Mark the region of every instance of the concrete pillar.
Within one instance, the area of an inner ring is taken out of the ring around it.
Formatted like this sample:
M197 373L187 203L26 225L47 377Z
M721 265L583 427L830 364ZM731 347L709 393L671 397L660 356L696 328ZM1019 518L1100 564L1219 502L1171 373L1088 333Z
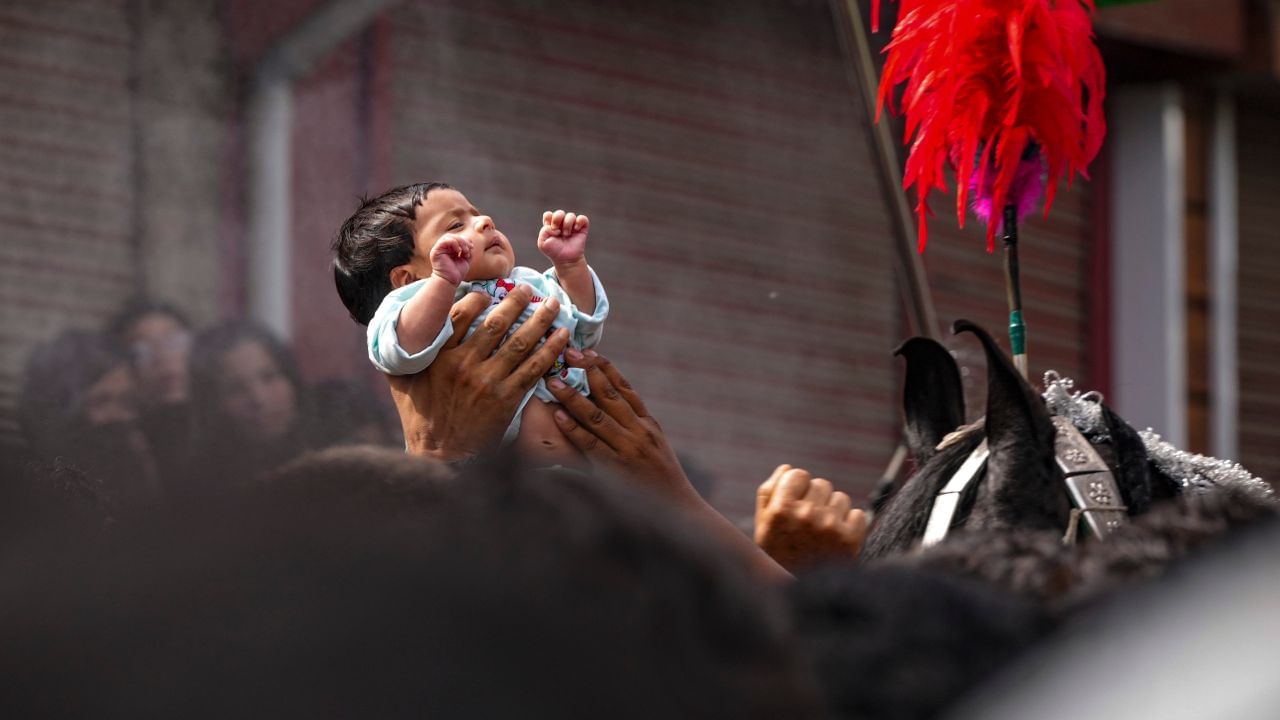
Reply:
M1117 411L1139 430L1150 426L1175 445L1186 443L1185 219L1184 118L1181 92L1172 84L1115 88L1108 97L1111 113L1108 141L1112 149L1112 209L1113 385L1110 402Z
M1239 378L1237 340L1238 217L1236 120L1234 98L1224 91L1215 102L1210 149L1209 246L1211 333L1210 367L1211 407L1210 452L1219 457L1236 458L1238 450Z

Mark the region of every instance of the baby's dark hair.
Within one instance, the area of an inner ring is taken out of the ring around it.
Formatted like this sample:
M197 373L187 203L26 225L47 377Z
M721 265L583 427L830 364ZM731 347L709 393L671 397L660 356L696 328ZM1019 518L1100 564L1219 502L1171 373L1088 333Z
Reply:
M396 187L373 199L364 199L356 212L344 222L332 246L334 282L339 296L353 319L364 325L368 324L380 303L392 289L390 278L391 270L410 261L414 252L413 226L417 207L432 190L453 188L445 183L431 182Z

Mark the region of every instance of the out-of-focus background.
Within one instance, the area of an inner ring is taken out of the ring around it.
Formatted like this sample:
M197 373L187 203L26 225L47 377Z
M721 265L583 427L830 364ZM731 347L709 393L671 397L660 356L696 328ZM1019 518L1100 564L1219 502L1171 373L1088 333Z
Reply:
M737 518L750 513L754 488L780 462L803 466L861 498L874 486L898 443L900 368L889 351L911 333L887 196L877 166L845 16L819 0L171 0L3 0L0 13L0 439L8 449L31 443L32 403L67 403L61 413L131 419L164 378L146 371L173 357L191 361L192 397L272 433L310 423L310 445L360 438L399 443L384 384L366 361L362 328L348 318L331 285L328 244L362 196L408 182L442 180L458 187L512 238L520 264L545 265L533 244L543 209L566 208L591 215L589 258L609 292L613 310L601 349L629 376L720 508ZM1129 420L1189 449L1238 459L1265 479L1280 475L1280 130L1280 3L1273 0L1162 0L1099 11L1096 24L1109 72L1107 143L1090 179L1061 193L1050 215L1023 228L1022 265L1032 376L1052 368L1103 394ZM1006 320L1000 256L987 254L977 222L959 231L948 198L937 198L924 269L941 324L966 316L999 333ZM48 346L71 329L113 333L137 370L131 388L104 383L105 369L65 392L36 392L96 352L81 345ZM984 368L972 339L947 340L961 361L975 416L981 412ZM126 328L125 306L140 299L172 308L167 332ZM259 340L256 356L241 332L207 330L230 319L252 321L282 341ZM289 385L254 395L253 379L272 371Z

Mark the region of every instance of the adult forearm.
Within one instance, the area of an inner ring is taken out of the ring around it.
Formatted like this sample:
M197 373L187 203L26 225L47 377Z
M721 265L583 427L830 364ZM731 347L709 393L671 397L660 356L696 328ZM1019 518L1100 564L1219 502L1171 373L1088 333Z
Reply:
M728 549L742 557L750 566L757 577L769 582L780 582L792 580L792 576L787 570L761 549L756 543L725 517L700 498L683 504L685 511L697 519L708 532L715 537Z
M450 432L450 428L445 424L434 426L428 424L406 429L405 437L407 454L431 458L443 462L451 462L471 458L481 453L487 446L496 445L502 434L505 426L495 426L480 434L462 435Z

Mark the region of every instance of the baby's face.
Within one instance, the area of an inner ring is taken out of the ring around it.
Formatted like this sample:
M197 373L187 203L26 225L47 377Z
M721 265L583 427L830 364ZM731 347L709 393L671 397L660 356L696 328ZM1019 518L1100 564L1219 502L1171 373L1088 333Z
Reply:
M419 278L431 276L430 250L441 237L447 234L457 235L470 241L472 245L471 264L464 280L487 280L506 276L513 270L515 261L513 249L505 235L498 230L489 216L481 214L461 193L451 189L437 189L430 192L416 210L414 229L415 251L410 264Z

